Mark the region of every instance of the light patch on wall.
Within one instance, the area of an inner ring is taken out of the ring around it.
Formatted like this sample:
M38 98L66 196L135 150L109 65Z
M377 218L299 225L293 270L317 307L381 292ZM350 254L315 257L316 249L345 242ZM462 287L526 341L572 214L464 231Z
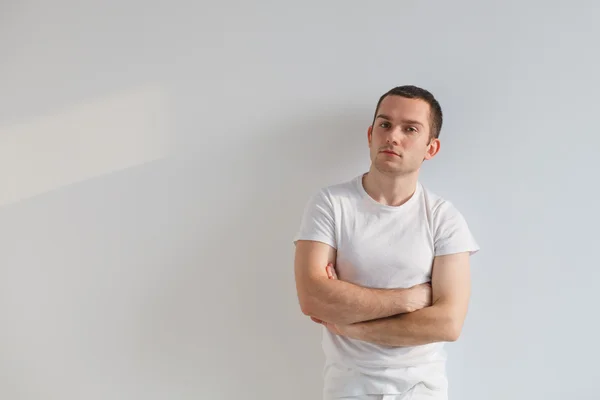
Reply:
M164 89L156 85L147 85L138 88L121 92L49 115L38 117L30 121L6 127L0 127L0 206L26 199L68 185L166 157L171 153L173 141L169 137L168 95Z

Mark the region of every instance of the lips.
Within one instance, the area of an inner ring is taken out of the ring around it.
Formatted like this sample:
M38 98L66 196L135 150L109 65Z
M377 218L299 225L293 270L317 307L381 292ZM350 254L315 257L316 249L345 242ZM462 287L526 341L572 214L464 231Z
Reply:
M385 150L380 152L385 153L398 156L400 155L390 150Z

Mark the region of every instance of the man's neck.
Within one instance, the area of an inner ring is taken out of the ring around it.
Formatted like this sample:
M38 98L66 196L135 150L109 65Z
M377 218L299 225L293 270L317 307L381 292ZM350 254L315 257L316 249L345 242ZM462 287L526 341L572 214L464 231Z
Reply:
M409 200L415 192L418 181L418 170L413 174L402 175L398 176L384 174L372 167L369 172L363 176L362 181L364 189L373 199L382 204L390 206L400 206Z

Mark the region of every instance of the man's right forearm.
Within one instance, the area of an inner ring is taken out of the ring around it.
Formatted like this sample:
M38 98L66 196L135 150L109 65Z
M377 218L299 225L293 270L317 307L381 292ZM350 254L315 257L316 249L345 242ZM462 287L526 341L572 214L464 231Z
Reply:
M363 287L339 280L330 280L324 279L313 283L304 300L303 313L330 323L345 325L387 317L398 314L414 311L414 307L410 302L409 289L379 289Z

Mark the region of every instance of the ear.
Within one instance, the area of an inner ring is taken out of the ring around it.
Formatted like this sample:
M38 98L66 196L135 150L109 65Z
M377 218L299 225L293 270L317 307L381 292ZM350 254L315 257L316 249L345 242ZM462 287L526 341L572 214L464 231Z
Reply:
M430 142L427 149L424 160L429 160L431 159L439 152L441 144L440 145L440 140L436 138L435 138L430 141Z
M372 140L372 133L373 127L372 125L368 127L368 143L370 147Z

